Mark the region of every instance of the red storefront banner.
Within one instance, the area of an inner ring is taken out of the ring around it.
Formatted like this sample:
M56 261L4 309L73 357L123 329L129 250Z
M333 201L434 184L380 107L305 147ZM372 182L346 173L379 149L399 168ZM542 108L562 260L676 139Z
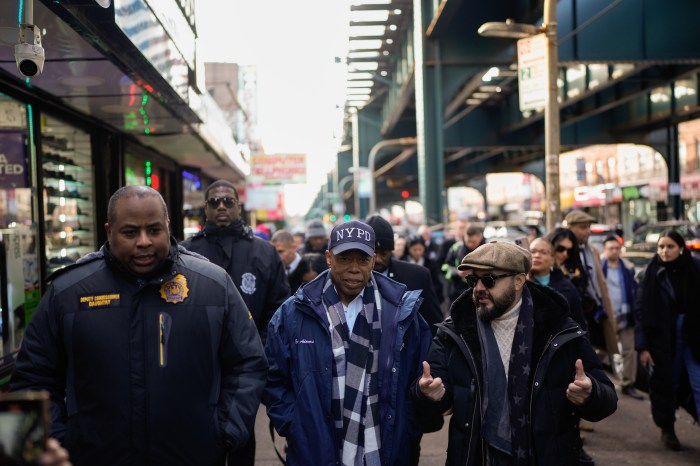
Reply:
M260 182L267 185L274 184L306 184L306 154L252 154L251 159L251 173L247 180L254 182Z

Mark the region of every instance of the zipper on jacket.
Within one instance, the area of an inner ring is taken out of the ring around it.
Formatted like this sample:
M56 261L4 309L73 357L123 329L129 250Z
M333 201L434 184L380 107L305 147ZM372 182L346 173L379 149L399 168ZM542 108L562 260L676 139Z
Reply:
M158 318L158 327L159 357L159 367L166 367L168 360L168 352L167 352L171 321L169 315L165 313L159 313Z

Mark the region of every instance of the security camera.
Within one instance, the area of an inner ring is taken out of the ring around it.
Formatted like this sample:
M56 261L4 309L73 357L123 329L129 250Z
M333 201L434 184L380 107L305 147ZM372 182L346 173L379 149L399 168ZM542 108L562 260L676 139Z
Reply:
M19 43L15 44L14 48L14 52L17 68L21 74L28 77L32 77L42 73L45 59L45 54L44 49L41 44L41 34L40 30L36 25L28 24L21 24L19 28Z

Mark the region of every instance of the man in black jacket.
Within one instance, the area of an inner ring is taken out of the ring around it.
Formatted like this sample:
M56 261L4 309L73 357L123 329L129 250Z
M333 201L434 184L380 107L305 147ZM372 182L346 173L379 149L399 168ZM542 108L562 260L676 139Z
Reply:
M226 449L244 445L253 427L268 370L260 339L242 298L224 270L179 247L169 235L169 223L166 205L158 192L146 186L131 186L119 189L110 199L106 227L108 242L100 249L57 273L27 329L11 381L11 390L47 390L51 396L51 435L63 443L76 466L191 465L223 466Z
M206 223L202 231L180 244L187 249L200 254L226 270L239 290L258 329L263 343L266 339L267 324L276 310L290 294L289 286L281 260L274 246L268 242L254 235L252 230L241 217L242 208L239 199L238 192L233 184L225 180L217 180L210 185L205 192L205 207ZM253 466L255 455L255 438L252 434L247 445L229 456L228 466Z
M525 280L532 261L530 252L512 243L490 242L477 248L463 259L460 269L468 272L466 280L470 287L451 307L451 315L440 328L432 344L422 377L415 384L412 391L419 412L443 413L452 410L446 464L451 465L578 465L581 442L575 425L579 416L597 422L616 411L617 399L613 385L605 374L584 332L568 315L567 303L558 292Z
M284 267L276 250L269 242L255 236L253 230L246 224L241 216L242 209L237 190L233 184L225 180L217 180L210 185L205 192L205 208L206 222L203 230L180 244L187 249L200 254L226 270L239 290L256 324L264 344L267 324L276 310L290 294L285 275Z
M418 311L429 326L434 336L437 330L436 324L443 322L443 316L437 296L433 287L430 272L424 267L403 261L393 259L394 242L393 229L387 220L380 216L376 215L367 218L365 222L375 230L377 244L375 248L376 258L374 270L400 283L405 284L408 290L422 290L423 303Z

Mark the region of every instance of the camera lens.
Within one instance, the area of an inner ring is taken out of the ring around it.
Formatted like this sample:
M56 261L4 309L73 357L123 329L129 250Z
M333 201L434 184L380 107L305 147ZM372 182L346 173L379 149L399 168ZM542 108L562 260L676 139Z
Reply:
M35 76L38 72L38 67L36 63L30 60L22 60L19 65L19 69L22 74L30 77Z

